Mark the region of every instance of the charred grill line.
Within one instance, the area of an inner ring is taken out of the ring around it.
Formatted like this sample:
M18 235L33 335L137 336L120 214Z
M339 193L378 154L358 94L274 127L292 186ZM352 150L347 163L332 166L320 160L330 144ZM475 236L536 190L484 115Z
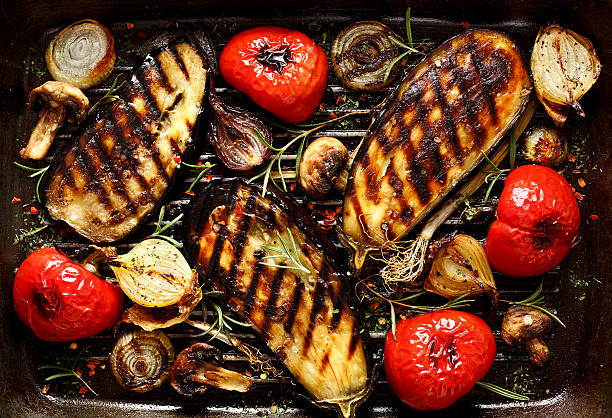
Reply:
M478 45L472 34L471 41L466 45L472 57L472 61L480 82L477 84L481 87L481 91L486 103L494 125L498 124L497 110L494 102L493 93L490 83L494 80L490 80L483 76L485 73L485 67L482 62L481 57L478 52L484 48ZM496 72L500 69L495 67L492 71ZM496 82L498 77L493 77Z
M73 148L75 155L75 162L79 165L79 170L84 179L86 185L85 188L95 193L100 203L104 205L107 208L112 208L111 202L105 192L96 173L96 168L94 165L88 150L87 141L87 134L84 134L79 140L77 146ZM95 133L95 129L90 129ZM90 136L92 133L88 132Z
M295 276L296 283L294 288L294 292L292 298L291 304L287 318L284 324L284 328L287 333L291 333L297 311L300 305L301 296L305 289L305 287L299 277Z
M332 303L334 310L332 317L332 321L331 326L332 330L334 330L338 327L342 313L345 307L346 297L343 291L340 290L335 296Z
M459 164L463 161L463 153L456 133L457 127L453 118L452 112L450 108L445 94L442 89L439 71L438 72L435 67L430 70L431 81L434 93L435 93L436 101L440 106L444 121L443 125L446 137L449 138L448 144L450 145L449 149ZM452 79L450 83L452 85L455 83L452 71L448 71Z
M179 68L184 75L187 80L191 79L190 78L189 74L186 68L185 64L181 55L178 51L176 47L176 45L175 45L167 49L167 50L171 55ZM200 57L202 55L197 50L196 48L196 52L197 52Z
M312 343L312 332L315 326L317 315L325 305L324 298L327 293L328 272L325 264L323 264L316 282L312 298L312 306L310 316L310 320L304 340L303 352L306 352Z
M168 94L172 89L171 85L170 87L169 81L166 74L163 70L162 66L159 60L160 55L159 54L154 57L152 64L158 76L159 85L164 88L164 89Z
M244 307L244 316L249 319L254 306L255 296L261 274L265 267L261 262L266 253L263 249L256 249L253 254L255 258L256 263L253 272L252 278L245 296Z
M270 325L270 321L274 319L277 310L276 303L278 299L279 293L280 288L283 281L284 275L284 270L278 268L270 287L270 293L264 312L264 322L262 325L262 330L265 334L269 329Z
M130 87L132 90L132 97L136 96L139 92L145 102L148 112L151 113L151 119L158 119L161 115L161 110L159 109L157 101L148 88L150 83L148 81L149 78L146 74L147 71L153 71L152 66L153 59L149 58L146 65L142 70L135 73L131 80L132 84ZM140 118L137 122L141 123Z

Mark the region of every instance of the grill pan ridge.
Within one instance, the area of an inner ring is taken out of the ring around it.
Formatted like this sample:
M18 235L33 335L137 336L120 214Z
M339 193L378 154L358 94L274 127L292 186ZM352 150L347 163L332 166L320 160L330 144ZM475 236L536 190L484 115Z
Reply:
M327 3L322 1L287 3L277 0L245 2L237 1L143 1L100 3L73 0L25 1L18 4L0 4L4 42L0 47L2 85L0 123L3 128L4 151L0 155L5 172L0 181L3 193L0 249L2 276L0 311L4 320L0 330L0 416L224 416L266 416L273 404L290 417L334 415L318 410L294 392L300 392L285 372L281 378L257 379L252 391L244 395L211 390L198 399L183 399L167 385L143 395L120 389L108 369L93 376L92 383L100 397L41 393L44 376L35 369L42 364L51 364L49 359L75 357L66 344L40 342L18 319L12 306L12 282L15 270L25 253L19 245L12 245L17 229L22 228L24 207L9 203L14 195L27 202L35 184L13 165L37 118L26 105L28 92L48 78L39 79L29 64L42 56L50 38L66 25L83 18L93 18L108 26L116 40L118 56L123 58L103 85L85 91L93 104L106 93L114 78L128 73L138 61L135 51L146 41L139 38L140 31L149 39L169 25L209 30L218 53L235 32L258 25L273 24L301 30L320 43L325 32L327 47L342 28L357 20L380 20L399 33L403 33L405 3L385 1L375 7L365 1ZM584 140L585 173L565 173L573 187L580 176L588 182L581 204L581 242L560 267L543 276L547 306L567 324L567 330L556 326L546 338L554 357L550 364L539 372L532 369L525 351L506 346L499 333L503 311L498 312L491 323L498 349L494 366L484 380L512 388L512 373L521 366L533 376L540 386L530 402L518 403L476 389L447 410L421 415L402 405L388 387L383 372L369 400L357 412L363 416L571 416L610 416L612 397L612 285L608 280L612 257L607 254L611 243L608 205L612 194L612 177L606 165L612 143L612 78L607 68L612 68L612 7L609 2L597 1L585 5L570 1L523 2L443 1L434 4L423 0L410 3L415 44L426 39L436 45L464 30L463 21L474 27L497 30L510 36L528 58L539 26L554 23L565 25L592 39L604 67L600 79L581 102L588 116L569 120L565 132L571 144ZM495 214L496 198L484 202L482 191L474 196L473 206L480 214L468 223L458 210L441 228L440 234L460 230L482 241ZM387 91L364 97L343 87L330 70L323 108L315 113L316 120L327 120L332 113L341 116L352 109L336 102L341 95L360 103L360 109L376 105L386 97ZM367 129L369 118L360 118L346 126L332 125L314 136L336 136L352 151ZM184 170L164 202L168 220L182 212L191 198L184 193L194 176ZM529 295L539 284L539 279L512 279L494 275L503 299L519 300ZM82 347L90 346L88 358L105 362L115 340L110 331L77 343ZM221 99L257 112L257 106L216 76L217 93ZM153 232L157 211L140 229L116 245L123 251ZM86 243L68 230L55 245L68 254L77 253ZM342 205L342 196L336 193L328 199L314 202L312 213L321 226L327 226L316 210L332 210ZM219 162L201 134L189 161ZM193 341L187 327L172 327L169 335L178 351ZM385 332L370 330L371 350L375 361L381 360ZM240 371L248 364L244 356L226 352L226 364ZM295 162L296 149L291 149L283 156L283 170L290 173ZM575 288L570 284L570 275L591 282L586 288ZM280 144L292 138L289 134L273 128L274 139ZM235 176L218 165L213 170L213 178ZM51 151L59 149L70 136L65 130L57 139ZM236 335L250 343L258 341L252 333L240 330ZM290 194L301 204L309 201L296 187ZM183 238L181 221L169 231L178 239ZM540 106L531 125L548 118ZM500 194L502 181L493 189L493 197ZM598 222L589 220L589 214L598 214ZM191 316L201 318L200 308ZM476 313L487 314L477 305ZM326 232L335 239L334 229Z

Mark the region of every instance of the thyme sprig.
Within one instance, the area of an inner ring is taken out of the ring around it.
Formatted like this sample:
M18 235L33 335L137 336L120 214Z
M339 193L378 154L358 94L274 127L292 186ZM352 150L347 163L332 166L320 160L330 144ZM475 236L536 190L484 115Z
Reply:
M510 303L508 304L512 305L517 305L530 307L539 310L549 316L558 323L565 328L566 328L565 324L555 315L544 307L545 297L541 294L543 289L543 280L536 290L530 296L518 302L500 299L500 302Z
M528 396L520 394L487 382L479 381L475 383L485 389L502 396L512 399L520 401L529 401L530 399Z
M15 245L24 240L24 239L37 234L49 227L49 225L42 225L42 226L28 230L20 229L19 230L20 235L16 235L14 241L13 240L13 245Z
M180 164L190 168L192 173L198 173L197 175L191 183L189 187L185 193L192 193L193 188L210 169L211 169L217 164L212 164L209 162L207 162L203 165L192 164L181 162Z
M289 227L287 230L290 240L291 248L285 242L278 231L276 231L277 237L281 247L279 248L266 245L262 245L262 248L277 253L277 254L265 256L262 260L270 260L280 258L290 263L289 265L283 264L278 264L274 262L264 262L260 261L259 263L263 265L283 269L290 269L303 272L303 273L310 274L310 270L304 266L300 259L293 235Z
M124 81L117 87L118 77L116 77L110 87L108 92L97 102L88 110L87 115L91 114L95 109L104 104L113 102L117 100L122 100L121 97L113 94L116 90L122 87L125 82Z
M49 170L50 165L40 168L35 168L26 166L16 162L13 163L20 168L31 172L33 172L26 177L33 178L38 177L38 180L36 184L36 198L39 203L41 202L39 191L40 185L45 174Z
M96 396L98 395L90 386L79 374L76 370L76 366L85 351L86 351L91 347L86 347L80 351L74 360L70 369L61 366L53 365L45 365L38 367L38 370L52 370L59 371L59 373L54 374L45 378L45 381L49 381L61 378L76 378L89 390Z
M371 114L372 110L360 110L329 120L313 124L295 125L298 129L288 127L275 123L270 122L275 126L279 127L290 133L298 134L281 148L277 148L267 142L261 133L256 128L255 131L262 144L271 150L276 153L272 158L264 170L249 179L248 184L263 177L263 181L262 196L265 196L270 179L280 189L286 192L288 191L284 176L282 170L281 163L283 154L293 145L299 142L296 158L295 172L296 180L299 176L299 173L301 161L301 157L307 140L311 134L325 127L353 116ZM270 175L276 163L277 168L281 182L281 188ZM298 128L304 128L304 131Z
M391 61L385 72L384 78L384 82L386 82L391 72L397 63L402 61L406 56L412 53L417 53L421 52L414 48L411 29L411 18L410 14L411 8L409 7L406 12L406 32L409 46L400 40L392 36L388 36L389 40L400 47L407 50L398 56L398 57Z
M207 322L209 311L208 304L214 310L216 317L214 321L208 330L199 334L193 336L196 337L203 337L209 335L211 335L208 341L212 341L213 339L218 338L221 333L226 336L228 340L230 339L229 332L233 330L233 329L230 323L236 325L244 327L251 327L250 324L238 321L225 314L219 304L212 299L222 295L222 292L215 291L211 291L203 293L204 298L202 302L203 316L204 322Z
M159 216L157 222L155 222L156 230L147 238L160 238L165 240L169 242L173 245L178 248L182 248L184 246L182 244L171 237L163 234L166 230L175 225L178 221L182 219L183 213L180 214L176 217L164 225L163 223L165 215L165 206L162 206L160 210Z

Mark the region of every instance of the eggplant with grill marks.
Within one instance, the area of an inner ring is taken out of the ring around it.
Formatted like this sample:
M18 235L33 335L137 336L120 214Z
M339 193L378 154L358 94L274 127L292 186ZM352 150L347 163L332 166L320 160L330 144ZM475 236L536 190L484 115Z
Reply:
M53 218L64 221L80 234L94 242L111 242L123 238L151 214L170 186L180 159L187 152L202 112L206 107L202 105L208 89L209 74L216 64L209 52L210 47L204 34L197 32L173 40L146 56L116 93L118 99L93 111L84 124L64 150L54 161L46 192L46 205Z
M336 250L313 219L292 200L269 190L265 197L261 197L261 187L247 184L240 180L213 181L197 193L186 212L186 245L192 261L207 286L223 293L229 307L252 325L254 329L318 404L337 408L343 416L352 416L356 405L367 398L371 387L368 383L368 363L357 314L358 308L350 293L346 278L334 263Z
M449 40L426 57L401 83L361 146L354 160L345 192L341 239L356 251L354 262L357 269L362 266L369 251L401 239L455 186L460 179L470 172L499 141L519 117L527 105L532 87L527 69L515 44L503 34L487 30L470 30Z

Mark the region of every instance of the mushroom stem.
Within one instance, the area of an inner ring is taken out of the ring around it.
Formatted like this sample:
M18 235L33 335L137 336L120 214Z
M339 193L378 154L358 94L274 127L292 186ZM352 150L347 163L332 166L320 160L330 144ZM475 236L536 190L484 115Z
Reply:
M526 348L530 355L531 360L533 364L537 366L541 366L545 363L550 359L550 351L547 346L543 338L540 336L527 341L526 342Z
M66 113L65 107L61 106L54 107L52 106L44 106L39 113L39 119L37 124L31 135L26 147L20 151L20 156L25 159L42 160L46 155L56 135L58 130L62 125L64 121Z

